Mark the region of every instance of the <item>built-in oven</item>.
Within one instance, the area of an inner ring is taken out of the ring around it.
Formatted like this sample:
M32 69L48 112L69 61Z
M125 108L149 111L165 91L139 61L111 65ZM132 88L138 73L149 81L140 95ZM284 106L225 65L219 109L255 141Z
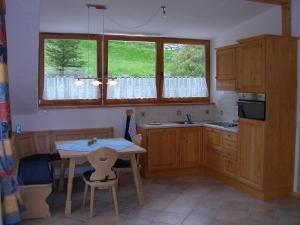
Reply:
M265 94L261 93L239 93L238 95L239 99L237 103L238 105L238 114L239 118L244 118L258 120L265 120L266 100Z

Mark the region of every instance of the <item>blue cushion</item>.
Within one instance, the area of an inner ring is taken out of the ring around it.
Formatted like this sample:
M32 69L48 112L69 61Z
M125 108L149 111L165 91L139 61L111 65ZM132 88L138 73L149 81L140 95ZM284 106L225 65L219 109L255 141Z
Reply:
M24 185L37 184L48 184L52 182L52 174L47 157L43 155L41 156L35 156L27 157L23 159L20 160L19 167L18 175L20 180Z
M59 153L55 153L53 154L38 154L22 158L22 160L31 160L29 161L34 160L43 160L54 161L61 160Z

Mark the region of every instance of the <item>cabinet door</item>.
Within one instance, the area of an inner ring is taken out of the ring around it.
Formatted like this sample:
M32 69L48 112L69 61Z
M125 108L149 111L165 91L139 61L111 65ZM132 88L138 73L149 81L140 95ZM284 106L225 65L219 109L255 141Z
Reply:
M264 41L254 41L247 43L241 44L238 48L238 66L239 70L237 80L237 89L242 92L248 92L261 93L265 92L265 52Z
M225 157L224 160L224 173L229 176L234 178L236 177L237 169L236 165L236 161Z
M148 167L149 171L162 170L174 169L179 167L178 147L177 138L177 129L152 129L154 130L149 130L148 135L148 153L147 151L148 157Z
M214 149L208 148L206 148L204 154L205 152L204 157L205 165L209 168L222 173L224 172L224 159L221 153L218 151Z
M222 132L216 129L210 128L205 128L205 138L204 142L205 146L209 147L210 148L216 149L221 151L222 149Z
M202 159L202 147L201 149L202 143L202 129L200 128L183 128L179 130L179 135L180 157L181 155L180 160L181 167L192 167L197 166L201 163Z
M237 68L236 51L236 47L231 48L221 49L217 50L217 90L235 90L236 86L236 76Z
M240 181L245 183L256 188L261 189L263 184L263 174L264 140L264 122L262 121L249 120L241 119L239 123L238 142L238 148L239 146L238 152L239 156L238 157L238 177Z

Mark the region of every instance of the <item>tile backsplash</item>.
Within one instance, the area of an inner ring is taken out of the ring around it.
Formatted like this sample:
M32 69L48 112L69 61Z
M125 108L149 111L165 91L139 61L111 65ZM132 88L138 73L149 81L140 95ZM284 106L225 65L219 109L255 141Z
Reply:
M238 105L237 107L238 96L236 92L230 91L217 91L215 95L216 110L218 111L219 119L223 121L226 121L231 122L234 120L238 120Z
M136 107L135 109L136 119L138 124L153 122L160 122L181 121L186 120L186 114L189 113L193 120L214 120L218 119L219 113L217 109L216 105L186 105L182 106L166 106Z

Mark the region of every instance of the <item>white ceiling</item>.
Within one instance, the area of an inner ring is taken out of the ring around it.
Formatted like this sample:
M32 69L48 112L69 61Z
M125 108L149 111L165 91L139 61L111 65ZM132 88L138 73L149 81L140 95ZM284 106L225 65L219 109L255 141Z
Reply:
M40 21L40 30L46 32L83 33L88 33L88 11L85 4L104 4L108 7L105 13L105 33L113 33L173 37L200 38L205 38L209 39L214 37L218 34L239 24L271 8L272 5L251 2L244 0L41 0ZM102 12L91 8L90 13L90 33L102 33ZM144 26L137 29L125 29L123 25L132 28L147 22L153 15L155 15L151 21ZM166 5L167 9L167 18L162 17L161 5ZM122 25L122 27L111 21L113 20Z

